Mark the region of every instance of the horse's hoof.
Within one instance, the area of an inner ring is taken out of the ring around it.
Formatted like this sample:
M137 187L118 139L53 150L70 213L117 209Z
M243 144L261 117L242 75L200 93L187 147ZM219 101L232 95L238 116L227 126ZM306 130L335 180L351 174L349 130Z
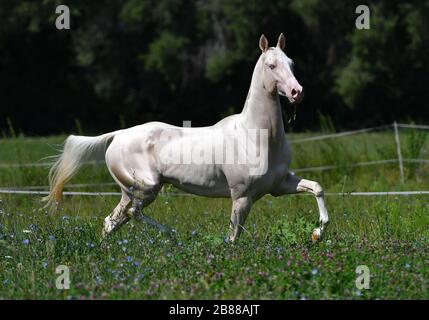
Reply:
M317 228L312 232L311 239L313 243L315 243L320 240L321 234L321 232L319 228Z

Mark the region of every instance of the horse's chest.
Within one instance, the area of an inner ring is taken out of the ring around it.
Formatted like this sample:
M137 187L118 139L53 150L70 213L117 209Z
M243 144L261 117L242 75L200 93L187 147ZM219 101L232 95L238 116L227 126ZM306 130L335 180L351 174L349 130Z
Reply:
M283 165L272 166L268 167L268 169L264 174L260 175L250 176L247 185L246 183L246 188L245 193L249 193L254 194L258 196L262 196L266 194L270 193L274 186L279 183L287 173L287 167L284 163Z

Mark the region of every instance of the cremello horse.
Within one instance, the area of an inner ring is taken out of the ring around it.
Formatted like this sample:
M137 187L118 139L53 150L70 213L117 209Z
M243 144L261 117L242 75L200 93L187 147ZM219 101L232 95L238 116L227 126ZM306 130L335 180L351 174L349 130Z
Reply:
M113 178L122 189L122 199L110 215L105 218L103 232L104 236L117 229L132 217L140 218L145 217L157 225L155 221L143 215L141 210L154 200L164 183L169 183L184 191L210 197L230 197L232 201L229 240L234 241L239 237L244 223L253 203L266 194L277 196L302 192L310 192L316 197L320 216L320 224L312 233L311 240L316 241L321 237L328 220L323 191L319 183L299 178L289 172L291 153L286 140L279 95L286 96L292 104L300 102L303 94L303 89L294 76L292 70L292 62L283 51L285 44L285 37L281 34L275 47L269 47L265 35L260 36L259 46L262 52L256 64L244 108L241 113L227 117L210 127L198 128L181 128L158 122L152 122L130 128L101 135L96 137L70 136L66 139L63 152L50 170L50 194L44 199L50 207L56 207L60 203L64 185L77 171L82 164L97 153L104 155L107 166ZM201 156L201 150L209 150L199 162L183 158L191 154ZM233 152L229 154L229 160L225 160L222 152L229 152L232 148ZM213 150L221 150L221 156L211 154ZM259 170L255 170L255 159L259 161ZM256 151L255 155L246 148L250 146ZM225 147L222 142L231 147ZM212 161L215 157L219 161Z

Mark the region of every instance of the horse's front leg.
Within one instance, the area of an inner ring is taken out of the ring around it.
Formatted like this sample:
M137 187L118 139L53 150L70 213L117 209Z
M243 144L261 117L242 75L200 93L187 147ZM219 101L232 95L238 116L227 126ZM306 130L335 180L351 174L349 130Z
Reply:
M248 197L242 197L237 199L233 200L232 210L231 214L230 225L229 241L234 242L239 236L243 228L243 225L251 208L252 200Z
M312 241L315 242L320 239L325 228L325 227L329 220L324 198L324 192L322 188L318 182L307 180L293 175L289 173L282 182L275 194L276 195L290 194L304 192L308 192L313 194L316 198L319 210L319 227L314 229L311 236Z

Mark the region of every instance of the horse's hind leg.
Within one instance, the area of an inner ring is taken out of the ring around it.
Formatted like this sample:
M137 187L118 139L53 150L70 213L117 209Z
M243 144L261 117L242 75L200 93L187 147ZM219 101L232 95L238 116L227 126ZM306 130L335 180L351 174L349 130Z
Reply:
M123 191L121 200L109 216L104 219L104 226L102 234L104 238L113 231L117 229L129 220L131 216L128 214L128 210L132 207L132 202L129 196Z
M156 228L160 231L166 233L171 233L171 229L166 226L143 214L143 209L151 204L155 199L162 186L161 183L157 185L144 185L143 189L138 191L134 192L132 197L133 199L131 208L128 211L130 215L135 217L137 221L146 223Z

